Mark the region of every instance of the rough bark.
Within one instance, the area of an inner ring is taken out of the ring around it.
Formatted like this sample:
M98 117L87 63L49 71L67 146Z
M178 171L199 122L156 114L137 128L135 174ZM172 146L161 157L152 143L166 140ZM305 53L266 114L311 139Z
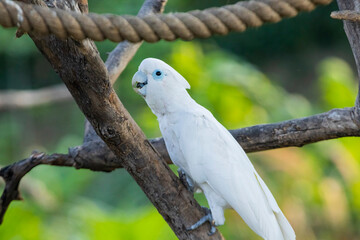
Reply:
M358 125L359 114L358 116L354 108L346 108L342 109L334 109L330 111L312 116L303 118L290 120L277 123L257 125L249 127L234 130L230 130L230 132L247 153L274 149L286 147L300 147L304 145L321 141L343 137L356 136L360 136L360 125ZM108 148L104 142L100 141L89 141L80 146L70 149L69 156L74 159L75 167L80 168L86 168L98 171L106 171L121 167L116 160L115 156ZM172 163L167 151L163 138L150 139L150 142L165 160L168 164Z
M117 159L136 181L173 230L179 239L223 239L219 232L210 237L207 234L209 226L205 225L196 230L190 232L185 229L198 220L204 214L201 208L190 193L186 189L145 137L143 133L124 107L111 86L107 70L101 59L93 42L87 40L80 42L71 39L59 40L53 36L45 37L38 37L31 34L32 39L38 48L48 60L59 75L67 87L80 108L98 134L115 154ZM68 8L79 11L78 5L73 1L67 1L67 5L57 1L54 6Z
M360 126L358 123L359 115L356 113L355 108L345 108L341 109L334 109L328 112L304 118L290 120L278 123L259 125L242 129L231 131L234 136L247 152L251 152L260 151L293 146L300 147L307 144L325 140L349 136L360 136Z
M85 44L69 40L65 43L53 39L50 42L46 40L35 40L36 45L47 57L59 74L79 106L98 134L107 144L117 157L117 159L138 183L148 197L172 228L179 239L207 239L206 225L197 231L189 232L185 230L190 224L196 222L202 215L201 209L194 199L168 167L164 161L147 140L144 135L119 100L110 84L105 66L98 65L101 60L99 56L93 53L92 44ZM221 235L217 234L212 239L221 239Z
M132 43L128 41L123 41L117 45L115 49L111 51L105 63L108 72L111 85L114 85L116 81L142 44L144 42ZM162 13L167 0L159 0L157 1L145 1L138 13L139 17L153 14ZM100 144L104 146L107 145L103 143L100 137L98 137L90 123L86 119L85 128L84 143L88 143L93 140L93 144Z
M343 137L356 136L360 136L360 131L357 122L358 116L356 115L355 108L345 108L343 109L334 109L328 112L304 118L290 120L278 123L258 125L234 130L229 130L232 134L247 153L287 147L300 147L304 145L320 141ZM43 155L41 164L64 166L108 172L123 167L121 163L103 141L93 141L94 136L88 136L92 141L86 141L80 146L70 148L68 154L63 154ZM165 146L163 138L149 139L152 145L159 153L168 164L172 163Z
M346 34L350 44L355 60L356 65L357 67L358 75L358 79L360 82L360 22L356 22L345 20L343 21L344 25L344 30ZM353 10L360 11L360 5L359 0L337 0L339 10ZM360 89L360 83L359 85L359 91L356 100L355 104L357 116L360 114L360 95L359 97ZM360 118L358 117L356 119L357 122L358 120L358 125L360 122Z

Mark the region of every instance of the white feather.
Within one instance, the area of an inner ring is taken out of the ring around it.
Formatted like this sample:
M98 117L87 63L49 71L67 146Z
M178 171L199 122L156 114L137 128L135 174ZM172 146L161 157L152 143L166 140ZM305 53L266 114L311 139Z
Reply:
M190 97L185 89L187 81L181 77L177 72L168 65L159 60L145 59L138 69L147 75L147 86L145 99L152 110L157 116L167 149L174 164L183 169L186 173L204 193L208 201L216 225L222 225L225 221L223 213L225 208L233 208L240 215L253 231L265 239L270 240L295 240L295 234L291 226L281 211L270 191L256 171L245 153L241 147L232 136L213 116L210 112L198 104ZM166 75L160 82L152 80L151 75L155 68L172 74Z

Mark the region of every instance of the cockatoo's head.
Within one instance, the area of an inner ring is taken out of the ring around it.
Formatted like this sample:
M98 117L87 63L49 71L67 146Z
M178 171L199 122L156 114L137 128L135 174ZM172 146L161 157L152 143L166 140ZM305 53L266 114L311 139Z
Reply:
M151 58L145 58L141 63L137 71L133 77L132 81L132 85L135 91L139 94L144 97L147 102L152 98L172 94L176 94L177 91L183 91L190 88L189 84L180 74L167 64L159 59Z

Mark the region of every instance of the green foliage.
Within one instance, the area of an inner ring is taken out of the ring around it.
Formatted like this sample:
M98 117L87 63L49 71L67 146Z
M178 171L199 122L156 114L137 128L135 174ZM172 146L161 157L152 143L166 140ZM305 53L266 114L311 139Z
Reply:
M319 67L319 75L320 73L319 84L321 89L324 93L323 99L327 107L336 108L347 106L352 106L354 105L357 88L353 73L349 65L344 61L340 59L336 58L329 58L321 63Z

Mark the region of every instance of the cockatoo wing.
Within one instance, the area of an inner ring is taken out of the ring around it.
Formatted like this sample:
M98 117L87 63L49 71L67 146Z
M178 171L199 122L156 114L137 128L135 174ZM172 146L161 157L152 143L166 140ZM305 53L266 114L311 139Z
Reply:
M278 206L270 191L257 173L244 151L232 136L212 115L208 110L200 106L196 111L182 114L174 119L182 119L174 125L178 126L173 130L179 142L181 154L188 164L182 168L199 184L206 183L234 209L235 209L248 225L257 233L265 239L282 239L291 240L295 239L295 234L292 228Z

